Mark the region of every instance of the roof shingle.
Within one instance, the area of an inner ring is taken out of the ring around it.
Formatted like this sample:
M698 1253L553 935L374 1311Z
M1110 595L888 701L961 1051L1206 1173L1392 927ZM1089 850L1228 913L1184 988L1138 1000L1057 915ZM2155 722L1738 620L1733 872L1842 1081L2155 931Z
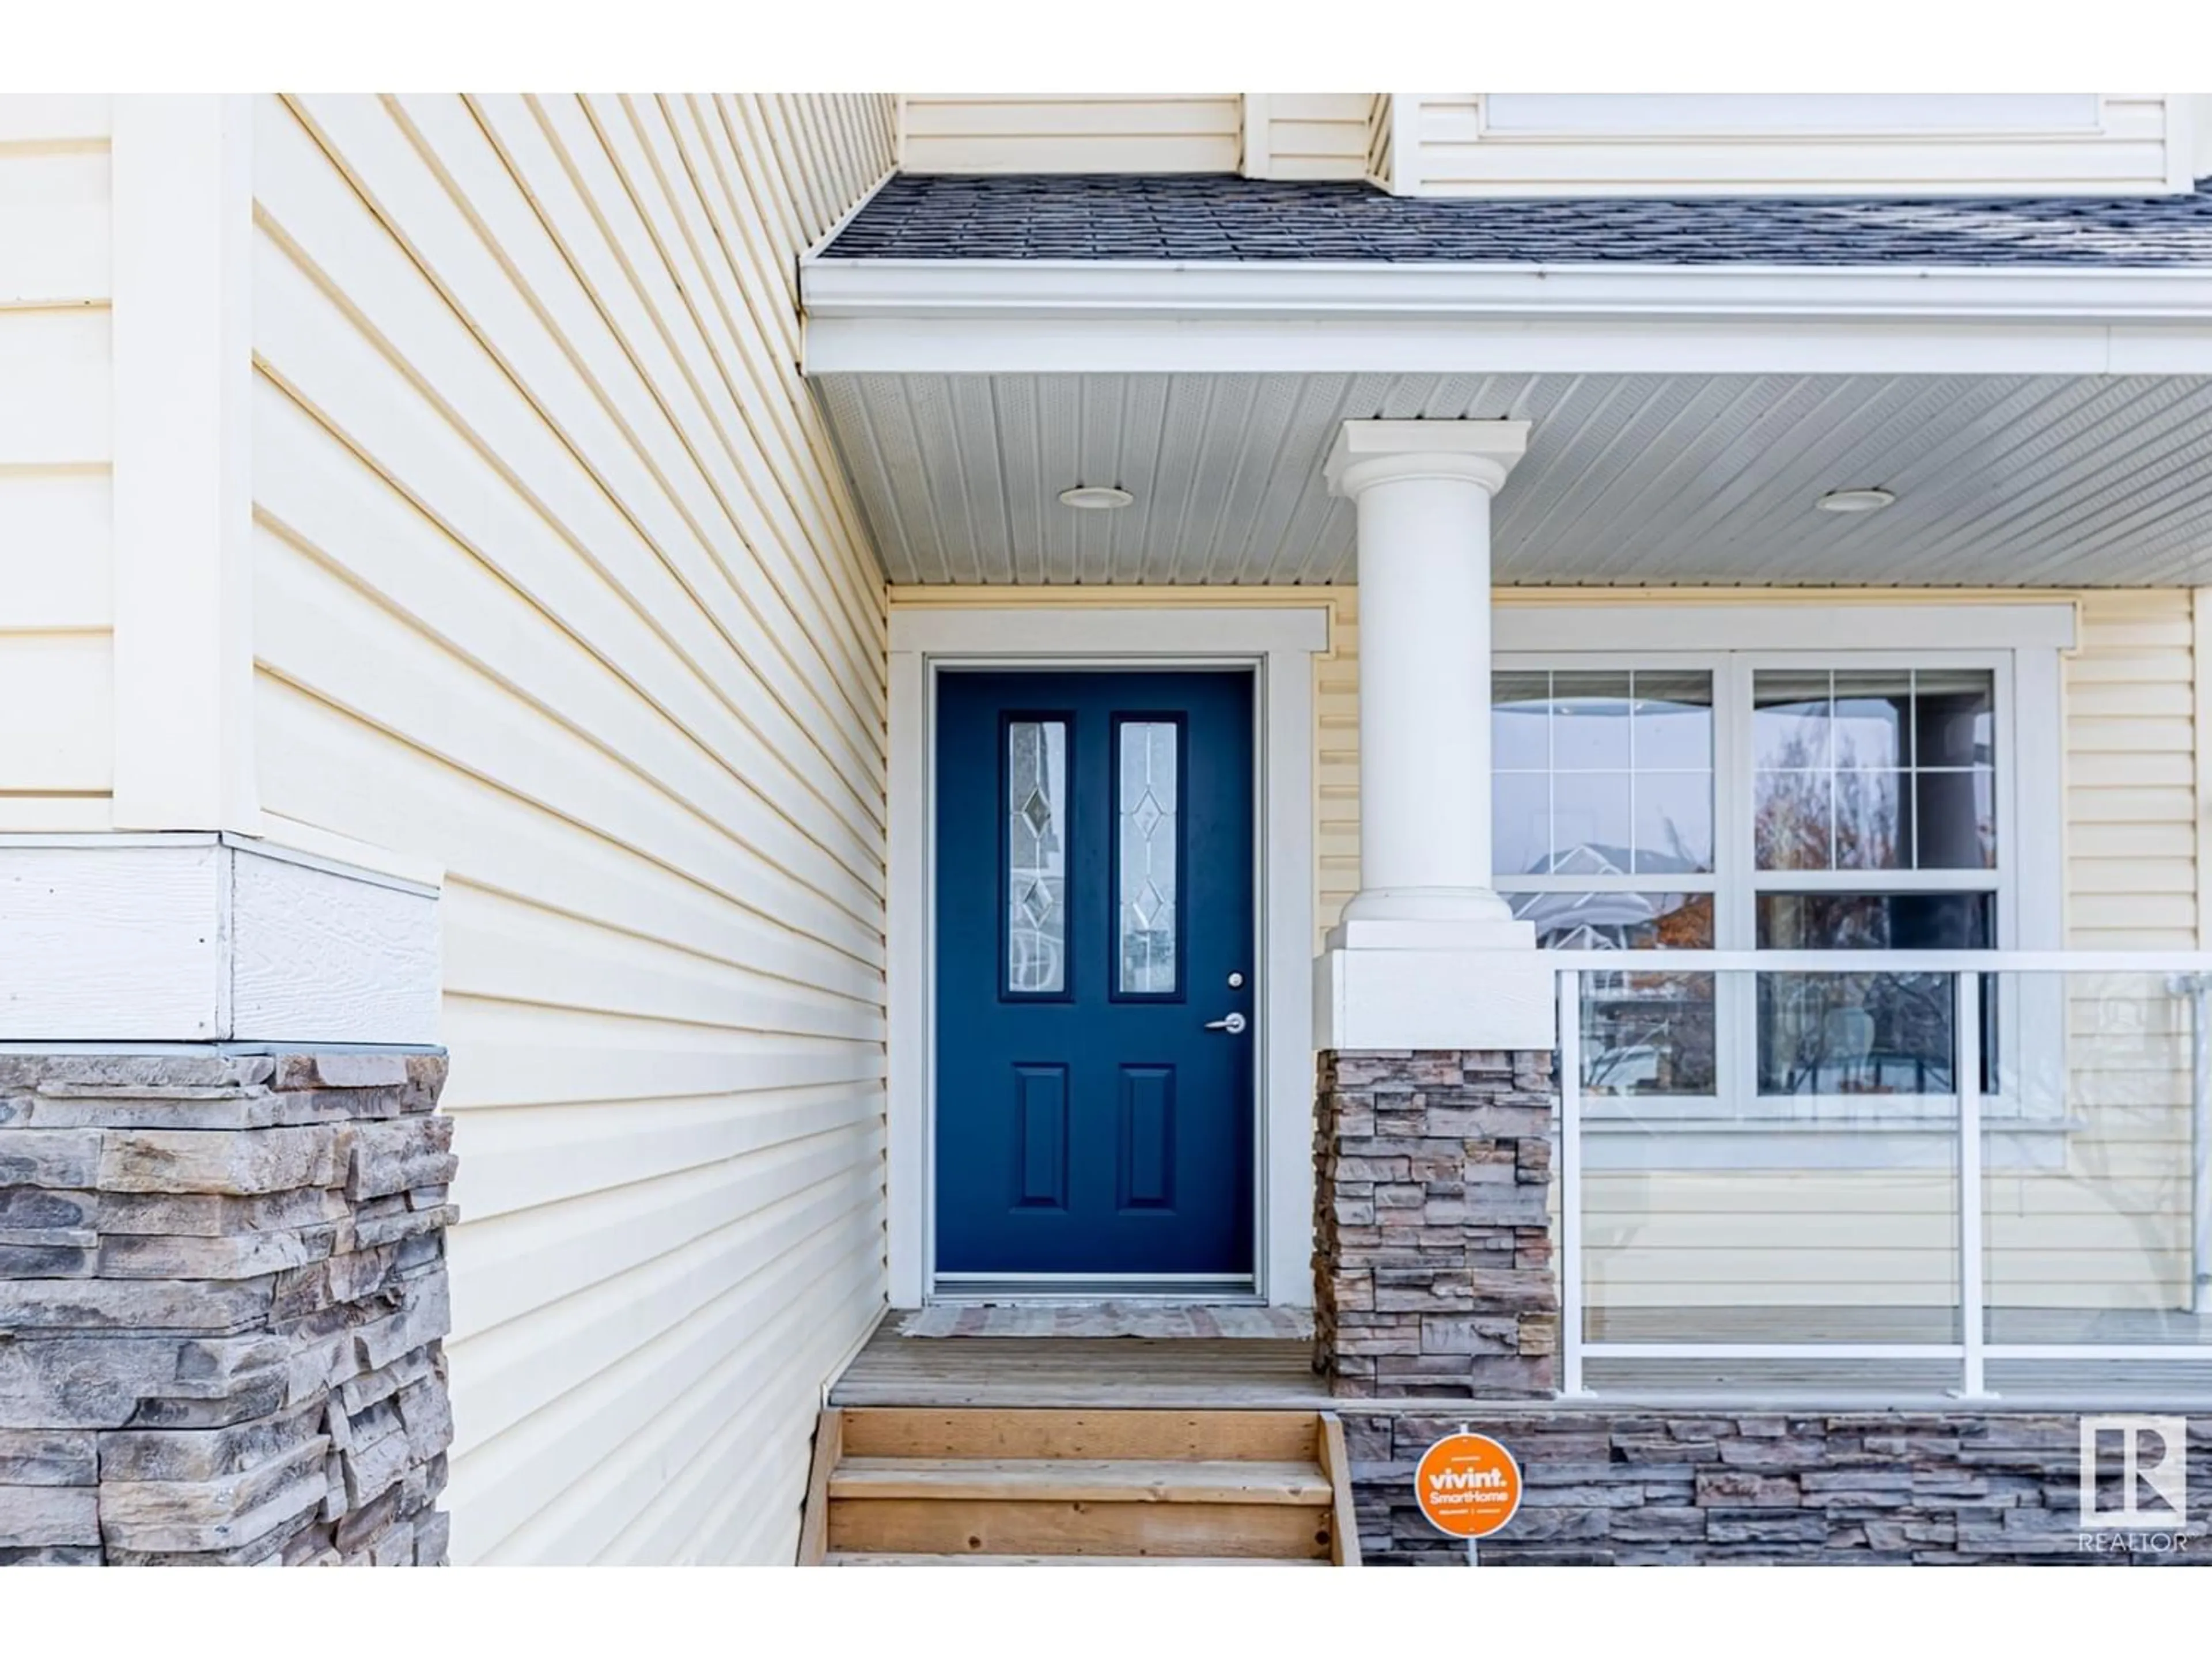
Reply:
M901 175L890 180L823 251L833 259L1450 262L1556 264L1619 262L1647 264L2212 266L2212 179L2190 194L2149 198L1801 198L1723 197L1441 199L1395 197L1362 183L1267 181L1220 175Z

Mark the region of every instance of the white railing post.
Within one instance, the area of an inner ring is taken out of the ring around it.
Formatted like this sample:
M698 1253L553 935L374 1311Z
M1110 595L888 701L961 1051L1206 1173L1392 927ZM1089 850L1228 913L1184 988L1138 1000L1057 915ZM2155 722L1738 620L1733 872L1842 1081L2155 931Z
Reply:
M1581 1012L1578 970L1567 967L1558 975L1560 1130L1556 1170L1560 1185L1560 1296L1561 1394L1571 1398L1589 1395L1583 1376L1584 1310L1582 1267L1583 1182Z
M2191 1311L2199 1316L2212 1314L2212 978L2198 974L2185 976L2178 982L2185 988L2191 1006L2192 1071L2191 1111Z
M1984 1206L1981 1064L1982 1058L1981 973L1965 969L1955 974L1954 1075L1959 1111L1959 1177L1960 1277L1963 1376L1957 1396L1968 1400L1989 1397L1984 1372Z

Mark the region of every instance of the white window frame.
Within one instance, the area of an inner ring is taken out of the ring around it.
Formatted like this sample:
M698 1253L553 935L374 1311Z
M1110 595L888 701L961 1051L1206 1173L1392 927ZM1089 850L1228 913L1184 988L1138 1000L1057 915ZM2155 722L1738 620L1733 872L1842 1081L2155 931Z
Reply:
M2074 606L2067 601L2017 604L1841 605L1825 613L1803 605L1500 607L1495 671L1694 670L1712 674L1714 711L1715 949L1753 950L1756 898L1760 890L1990 890L1996 893L1994 949L2054 950L2063 942L2061 653L2075 639ZM1909 667L1986 670L1994 680L1998 867L1987 871L1759 872L1752 847L1752 676L1769 668L1891 669ZM1956 1127L1953 1097L1882 1097L1881 1121L1899 1135L1863 1133L1870 1098L1757 1094L1755 989L1747 975L1732 975L1716 987L1716 1059L1723 1086L1718 1097L1587 1097L1592 1168L1913 1165L1945 1158ZM1681 878L1498 876L1499 890L1702 891L1706 884ZM2023 1053L2022 988L2014 976L2001 983L1999 1078L2026 1076L2034 1057ZM1997 1092L1984 1099L1984 1116L2018 1121L2020 1161L2043 1162L2063 1118L2029 1120L2019 1102ZM1786 1151L1772 1143L1775 1131L1790 1132ZM1590 968L1602 970L1605 953L1591 952Z

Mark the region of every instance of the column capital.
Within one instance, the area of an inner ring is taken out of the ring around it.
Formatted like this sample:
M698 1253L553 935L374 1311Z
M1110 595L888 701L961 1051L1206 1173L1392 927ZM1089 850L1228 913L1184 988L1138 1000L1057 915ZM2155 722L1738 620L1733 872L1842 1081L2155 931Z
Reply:
M1473 483L1494 494L1526 450L1530 423L1525 421L1479 420L1365 420L1342 422L1323 469L1330 494L1354 498L1372 484L1411 479L1444 479Z

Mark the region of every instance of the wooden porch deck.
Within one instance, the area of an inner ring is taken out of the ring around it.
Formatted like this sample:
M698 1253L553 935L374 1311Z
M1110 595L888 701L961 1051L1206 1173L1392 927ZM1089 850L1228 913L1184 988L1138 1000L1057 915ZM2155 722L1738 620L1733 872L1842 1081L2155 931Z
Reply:
M1324 1382L1311 1370L1311 1343L1300 1340L1219 1339L901 1337L888 1319L875 1332L830 1393L833 1407L890 1406L1024 1407L1115 1407L1167 1408L1329 1409L1333 1403Z
M828 1395L832 1407L1109 1407L1186 1409L1342 1409L1310 1368L1310 1342L1281 1339L902 1337L894 1316L881 1323ZM1585 1376L1599 1398L1578 1403L1624 1408L1635 1404L1799 1405L1852 1409L1953 1407L1959 1374L1954 1360L1725 1360L1638 1358L1590 1360ZM2212 1368L2202 1361L2162 1360L2154 1350L2124 1362L1991 1361L1987 1370L1995 1407L2014 1409L2204 1409L2212 1399ZM1542 1410L1558 1401L1487 1401L1491 1409Z

